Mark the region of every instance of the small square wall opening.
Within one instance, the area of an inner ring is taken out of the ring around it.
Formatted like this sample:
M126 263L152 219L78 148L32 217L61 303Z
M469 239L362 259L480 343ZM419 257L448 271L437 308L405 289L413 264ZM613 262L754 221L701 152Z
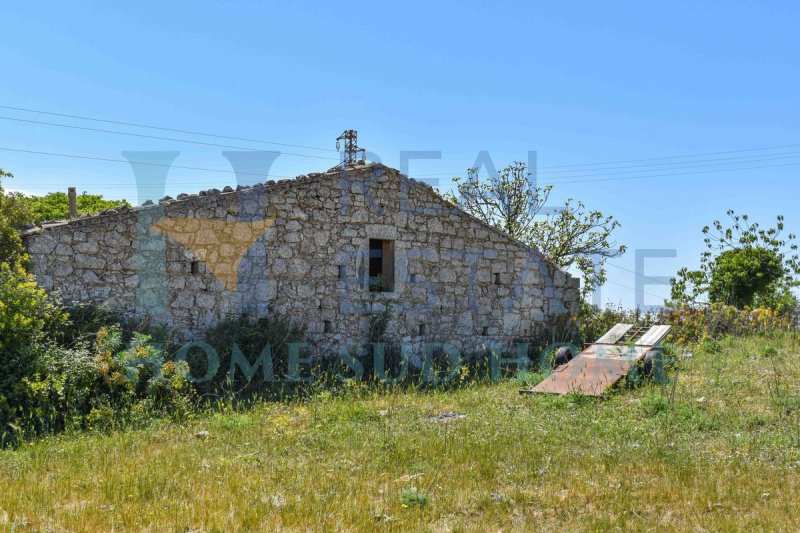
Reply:
M192 275L197 275L199 272L199 262L195 260L190 262L190 271Z
M326 333L333 333L333 326L331 321L327 320L326 319L323 323L323 332Z
M416 283L417 281L417 274L411 274L410 277L410 282L412 283Z
M485 326L482 329L482 336L488 336L489 334L489 328Z
M395 283L394 272L394 241L390 240L374 239L369 239L369 290L372 292L393 292Z
M345 269L344 265L338 265L338 280L343 280L345 276Z
M422 323L419 326L419 335L426 335L427 327L426 329L426 324Z
M494 281L493 279L494 285L501 285L501 274L499 273L494 273Z

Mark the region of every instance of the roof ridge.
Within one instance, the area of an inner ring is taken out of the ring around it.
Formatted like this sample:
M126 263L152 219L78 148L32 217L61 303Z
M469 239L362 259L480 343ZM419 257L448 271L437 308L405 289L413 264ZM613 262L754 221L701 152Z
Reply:
M378 162L362 162L345 169L340 169L335 167L324 172L313 172L298 175L293 178L285 178L277 180L270 180L249 185L226 186L221 189L213 188L201 190L196 193L180 193L174 198L168 195L155 202L149 199L137 206L129 206L125 205L115 208L111 208L89 214L82 214L75 218L43 221L37 224L26 224L20 232L21 236L35 234L52 227L59 227L73 224L79 226L86 222L132 212L153 209L159 206L176 204L203 197L218 196L262 188L281 186L297 183L303 181L310 181L352 170L362 170L373 167L383 167L398 171Z

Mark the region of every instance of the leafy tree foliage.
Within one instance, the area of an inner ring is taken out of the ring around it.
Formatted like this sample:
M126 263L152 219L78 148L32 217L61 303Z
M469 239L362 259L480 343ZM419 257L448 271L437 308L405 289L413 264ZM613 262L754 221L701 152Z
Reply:
M18 193L5 192L1 183L3 179L13 178L13 175L0 169L0 262L26 265L27 257L19 233L20 229L27 224L38 223L49 220L65 219L69 217L69 207L68 194L61 192L50 193L44 196L28 196ZM108 200L99 195L95 195L84 192L77 197L78 214L99 212L105 209L129 205L126 201Z
M477 169L469 169L466 178L453 178L458 191L458 196L451 193L443 194L446 198L477 218L503 231L513 238L538 249L549 262L561 268L567 269L573 267L580 271L583 278L582 291L585 297L606 280L604 264L609 258L616 257L624 253L625 247L612 241L612 232L621 225L613 216L606 216L600 211L587 209L583 202L568 198L560 208L544 213L543 209L552 190L552 185L541 188L533 185L529 178L530 174L525 163L515 162L500 172L484 181L479 178Z
M26 196L21 199L26 205L29 213L29 223L38 223L50 220L61 220L69 217L69 204L68 195L63 192L54 192L43 196ZM88 214L98 212L106 209L129 205L126 201L108 200L99 195L84 192L76 197L77 209L79 214Z
M21 378L29 374L35 362L35 347L44 339L47 332L66 320L66 316L58 302L47 295L44 290L38 287L32 275L26 273L20 265L13 266L0 261L0 422L2 422L3 405L12 394L13 389Z
M775 227L763 229L758 223L751 223L747 215L737 215L731 209L727 213L731 225L726 227L719 219L713 223L713 227L703 227L704 241L707 249L701 255L700 266L697 270L681 269L672 285L672 299L680 303L700 303L705 297L709 302L735 306L740 309L744 307L766 307L781 311L793 311L797 306L797 299L792 293L792 288L800 285L800 265L794 233L782 238L784 227L784 216L778 215Z
M2 186L2 178L10 178L14 176L0 169L0 263L6 263L10 265L26 264L26 254L18 230L21 226L25 224L29 216L26 206L19 195L15 193L7 193Z
M11 266L5 263L0 263L0 353L31 344L52 328L55 324L65 319L66 315L58 302L46 294L45 290L38 287L34 278L19 266Z

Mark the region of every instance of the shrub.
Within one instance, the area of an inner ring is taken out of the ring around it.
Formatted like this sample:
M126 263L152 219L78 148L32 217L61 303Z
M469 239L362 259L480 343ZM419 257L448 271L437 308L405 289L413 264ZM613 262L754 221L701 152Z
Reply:
M194 390L186 378L188 368L185 363L169 361L165 363L163 353L151 344L149 335L137 334L127 349L123 349L122 336L118 326L99 329L93 344L84 343L69 349L50 343L36 343L23 350L29 362L24 375L0 397L0 445L16 443L23 439L69 430L87 429L105 431L124 427L132 421L166 415L174 419L184 419L193 408Z
M769 309L760 308L754 309L745 308L740 310L732 306L720 304L714 304L709 306L697 307L685 305L677 308L664 311L661 320L673 326L672 338L680 345L684 345L688 343L720 338L726 335L765 335L781 330L785 331L794 328L794 321L791 316Z
M415 487L403 490L401 494L401 498L404 506L413 506L424 507L428 502L428 496L426 492Z
M54 297L48 296L44 289L39 288L33 276L27 273L20 266L12 266L6 263L0 263L0 354L20 349L21 347L28 346L42 339L47 332L52 330L66 320L66 314L60 304ZM5 370L0 362L0 374Z
M36 367L38 357L42 352L39 345L45 338L46 333L65 320L65 315L57 300L48 296L45 291L37 286L35 280L19 266L11 266L5 263L0 263L0 424L14 406L15 388L22 379L30 376Z
M68 317L54 333L52 338L62 346L70 346L83 341L94 342L97 332L104 328L119 327L122 335L122 341L129 342L135 332L144 332L148 329L146 323L136 323L126 320L120 313L90 304L84 303L79 303L65 308Z
M288 347L290 343L303 342L305 338L305 327L277 314L271 316L257 319L243 316L236 319L224 321L206 332L206 342L216 350L220 360L220 367L215 377L209 382L198 385L198 390L202 392L210 392L223 386L227 378L234 344L239 348L249 364L253 364L268 344L270 350L275 376L286 374L288 367L287 363ZM252 390L263 386L263 380L255 378L249 384L237 367L233 385ZM190 353L186 358L193 376L205 375L205 358L198 359Z
M659 317L650 313L643 313L638 309L629 310L619 306L615 307L609 306L602 309L582 301L579 325L579 338L580 342L592 342L596 340L604 334L617 323L628 323L635 324L642 323L646 324L658 321Z
M10 178L14 176L0 169L0 263L6 263L14 266L19 265L23 266L27 264L28 259L18 230L29 221L29 212L20 193L6 193L2 186L2 178Z

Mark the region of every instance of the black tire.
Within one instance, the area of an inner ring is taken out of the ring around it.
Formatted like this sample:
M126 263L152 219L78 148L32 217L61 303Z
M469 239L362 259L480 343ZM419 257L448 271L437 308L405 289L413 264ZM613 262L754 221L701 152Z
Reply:
M574 356L574 352L571 348L567 346L563 346L558 349L555 354L554 359L554 368L561 366L572 360Z
M651 377L656 360L660 353L658 350L652 349L645 354L643 365L643 372L645 377Z

